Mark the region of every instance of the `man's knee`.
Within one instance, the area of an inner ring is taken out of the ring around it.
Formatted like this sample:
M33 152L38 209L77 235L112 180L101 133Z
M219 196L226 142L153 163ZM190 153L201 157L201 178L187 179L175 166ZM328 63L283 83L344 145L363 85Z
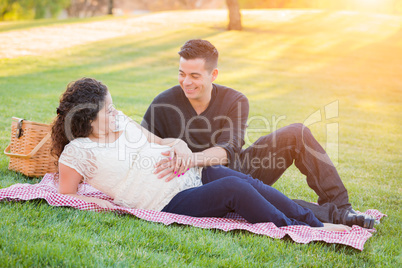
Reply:
M292 133L294 135L298 135L307 134L305 133L311 134L311 132L309 128L302 123L293 123L295 124L291 124L283 128L286 128L286 131Z
M217 182L221 183L221 188L227 193L235 194L240 193L240 194L244 191L252 186L245 180L235 176L230 176L219 179Z
M282 128L278 130L277 139L289 139L293 140L300 141L308 139L312 137L312 133L308 127L301 123L294 123Z
M294 123L287 126L281 128L269 134L263 136L259 138L259 142L262 143L266 140L266 141L271 140L277 138L284 139L288 138L301 137L304 135L311 135L311 131L308 127L301 123Z

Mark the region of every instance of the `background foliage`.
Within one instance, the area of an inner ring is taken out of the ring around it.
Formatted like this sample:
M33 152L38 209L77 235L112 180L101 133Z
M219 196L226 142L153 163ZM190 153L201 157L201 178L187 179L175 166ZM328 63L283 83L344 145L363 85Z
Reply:
M30 19L36 19L43 18L47 15L51 17L56 17L60 11L69 6L71 1L69 0L0 0L0 20Z
M56 17L61 10L66 10L68 17L86 17L103 15L112 13L113 7L122 8L120 7L129 8L130 12L141 10L156 11L186 9L215 8L225 8L227 1L223 0L0 0L0 20L10 20L35 19L47 17ZM300 0L233 0L239 2L240 8L247 9L286 8L303 8L349 10L359 11L378 12L392 14L402 14L402 0Z

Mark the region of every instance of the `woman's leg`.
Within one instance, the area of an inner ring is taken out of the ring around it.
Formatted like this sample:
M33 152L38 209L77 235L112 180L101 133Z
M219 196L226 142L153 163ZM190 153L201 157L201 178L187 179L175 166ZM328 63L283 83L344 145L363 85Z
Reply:
M265 222L273 222L276 226L301 225L308 225L304 222L300 221L288 217L269 202L249 183L243 179L233 176L228 176L199 187L188 189L177 194L162 211L198 217L223 217L229 212L235 212L242 216L248 221L252 223ZM310 225L314 227L320 227L324 225L318 221L316 225Z
M203 169L202 176L202 180L203 184L207 184L212 182L218 179L229 176L235 176L242 179L247 182L255 188L260 194L262 196L277 209L283 213L286 217L298 220L307 224L311 226L318 227L323 225L314 215L311 210L302 207L297 204L292 200L276 189L270 186L265 184L261 181L253 178L249 175L244 174L233 170L223 166L212 166Z

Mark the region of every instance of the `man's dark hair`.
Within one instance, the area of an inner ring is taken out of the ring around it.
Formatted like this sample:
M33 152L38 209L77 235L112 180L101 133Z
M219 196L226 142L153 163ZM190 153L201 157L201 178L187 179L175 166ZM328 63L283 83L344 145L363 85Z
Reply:
M183 45L178 53L181 57L187 60L201 58L199 59L204 59L205 63L205 68L212 72L213 69L217 68L218 58L219 54L216 48L210 42L206 40L197 39L193 39L188 41Z

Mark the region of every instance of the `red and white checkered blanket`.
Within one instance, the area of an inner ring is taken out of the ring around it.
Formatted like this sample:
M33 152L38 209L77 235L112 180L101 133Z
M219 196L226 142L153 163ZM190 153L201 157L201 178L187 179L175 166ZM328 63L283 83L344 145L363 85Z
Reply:
M16 184L6 188L0 189L0 200L4 200L9 201L14 200L18 201L21 200L44 199L52 206L68 206L82 210L103 211L113 211L124 214L128 213L145 220L155 222L159 222L168 225L174 223L189 225L202 228L210 228L228 231L237 229L244 230L257 234L264 235L274 238L283 238L286 234L298 243L308 243L312 241L323 241L329 243L334 243L347 245L363 251L364 244L376 229L368 230L355 225L350 232L334 232L323 230L315 229L308 226L289 226L277 228L273 223L263 223L251 224L235 213L230 213L224 218L216 218L208 217L200 218L181 215L171 213L161 212L139 209L133 209L117 206L111 209L104 209L99 207L93 203L88 203L79 199L58 193L56 184L53 179L55 174L48 174L45 175L40 183L36 184ZM112 201L110 197L95 189L87 184L82 184L79 188L78 194L104 199ZM386 215L376 210L367 210L365 213L373 216L379 220Z

